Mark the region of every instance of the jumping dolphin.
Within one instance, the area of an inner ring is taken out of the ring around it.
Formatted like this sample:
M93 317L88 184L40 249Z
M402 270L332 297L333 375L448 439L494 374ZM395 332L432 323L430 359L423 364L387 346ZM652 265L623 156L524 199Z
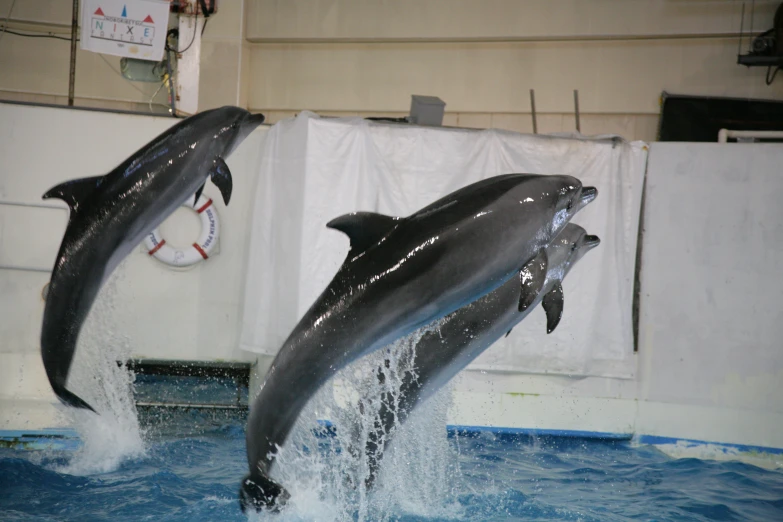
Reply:
M545 248L549 265L545 273L538 272L535 277L544 279L542 283L533 285L535 294L530 307L520 313L517 307L519 288L513 280L445 317L435 329L426 332L416 344L411 355L413 372L403 372L401 386L395 398L387 391L380 399L380 405L375 424L368 437L365 451L370 473L365 482L368 487L372 486L383 454L392 437L392 430L404 423L412 410L436 392L500 338L506 335L540 303L546 312L548 333L553 332L560 320L563 309L563 296L562 281L574 265L586 253L600 244L598 236L588 235L582 227L569 222L557 237ZM386 376L380 367L377 376L382 381Z
M485 179L451 193L404 219L364 211L340 216L326 225L347 234L350 240L350 251L334 278L296 326L279 351L252 406L246 432L249 473L243 480L240 491L241 509L270 507L284 503L289 494L269 477L276 448L283 445L301 411L316 391L336 372L357 358L384 346L496 289L518 273L518 309L525 310L534 294L527 290L534 283L533 276L522 268L563 229L584 198L591 199L596 191L572 176L559 175L506 174ZM545 257L533 269L546 270Z
M41 335L41 352L46 372L54 392L64 404L95 411L90 405L65 388L81 328L102 285L116 267L143 239L149 232L158 226L188 198L197 200L208 178L218 187L227 205L231 196L232 178L224 159L264 120L264 116L236 107L226 106L196 114L176 124L144 146L106 175L70 180L54 187L43 195L43 199L58 198L66 202L70 207L69 221L54 265L45 306Z

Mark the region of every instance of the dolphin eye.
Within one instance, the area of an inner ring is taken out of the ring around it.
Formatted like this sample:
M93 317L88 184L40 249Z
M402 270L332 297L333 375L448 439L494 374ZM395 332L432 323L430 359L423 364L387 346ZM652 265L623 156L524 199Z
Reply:
M569 201L567 205L567 211L570 211L572 209L573 205L573 200L569 200Z

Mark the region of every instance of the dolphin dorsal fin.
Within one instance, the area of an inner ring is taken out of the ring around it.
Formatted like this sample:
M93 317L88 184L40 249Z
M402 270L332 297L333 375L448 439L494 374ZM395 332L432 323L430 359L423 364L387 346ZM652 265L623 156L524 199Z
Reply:
M52 188L43 195L42 199L58 198L67 203L72 212L77 212L80 204L88 197L103 180L103 176L94 176L66 181Z
M397 225L399 218L371 212L355 212L340 216L330 221L326 226L344 233L349 237L352 251L357 252L364 251L378 241Z
M520 280L520 296L518 308L519 312L524 312L535 300L542 289L546 278L548 263L548 258L545 250L543 248L535 257L522 267L519 274Z

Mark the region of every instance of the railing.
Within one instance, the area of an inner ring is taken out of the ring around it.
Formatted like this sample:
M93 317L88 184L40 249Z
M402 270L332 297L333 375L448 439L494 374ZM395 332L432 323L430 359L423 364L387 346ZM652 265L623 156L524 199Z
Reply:
M727 143L728 138L749 138L772 139L783 139L783 131L741 131L724 129L720 129L718 135L718 143Z

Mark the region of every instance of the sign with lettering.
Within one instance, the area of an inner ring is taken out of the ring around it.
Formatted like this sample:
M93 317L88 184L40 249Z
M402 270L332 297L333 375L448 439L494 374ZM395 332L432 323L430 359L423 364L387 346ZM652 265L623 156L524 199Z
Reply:
M155 61L162 60L164 52L170 5L168 0L82 0L80 39L82 49L94 52Z

